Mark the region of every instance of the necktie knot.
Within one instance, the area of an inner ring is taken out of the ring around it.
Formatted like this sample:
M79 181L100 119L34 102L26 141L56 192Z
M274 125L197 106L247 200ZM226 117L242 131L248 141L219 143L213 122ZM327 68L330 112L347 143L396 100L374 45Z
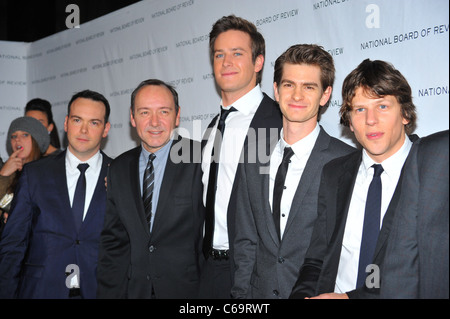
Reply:
M285 147L284 150L283 157L282 161L285 162L289 162L291 157L294 155L294 152L291 147Z
M156 157L157 156L153 153L152 152L149 156L148 160L149 162L153 162L153 161Z
M226 119L231 112L238 111L233 107L231 107L228 109L221 108L220 120L219 120L221 125L224 125L224 123Z
M81 173L82 174L84 174L87 169L88 169L89 165L90 164L84 163L80 163L77 167Z
M376 177L380 177L380 176L384 170L381 164L373 164L372 166L374 169L374 175L372 176Z

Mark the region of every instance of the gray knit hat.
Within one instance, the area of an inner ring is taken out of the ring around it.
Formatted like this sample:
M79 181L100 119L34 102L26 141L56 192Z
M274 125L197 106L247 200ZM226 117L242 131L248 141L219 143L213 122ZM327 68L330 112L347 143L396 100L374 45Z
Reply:
M43 124L38 120L34 118L30 117L19 117L12 121L9 128L7 138L8 136L8 145L11 149L11 135L15 132L20 130L29 133L34 139L37 143L41 152L41 153L45 153L48 148L50 141L49 133Z

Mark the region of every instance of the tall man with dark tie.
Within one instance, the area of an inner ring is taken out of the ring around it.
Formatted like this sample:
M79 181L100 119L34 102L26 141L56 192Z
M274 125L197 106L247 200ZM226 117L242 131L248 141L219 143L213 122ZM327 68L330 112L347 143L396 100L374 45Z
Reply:
M276 60L274 70L274 92L283 116L283 126L280 138L271 152L270 162L245 163L240 166L236 223L235 253L236 271L232 293L234 298L288 298L297 278L300 267L309 244L314 223L317 216L317 197L320 181L319 177L324 164L333 159L355 151L356 149L339 140L328 135L318 123L319 116L329 104L335 76L335 70L332 56L321 47L315 45L301 44L290 47ZM249 152L252 153L256 145L249 143Z
M104 228L101 235L98 268L98 298L161 298L192 299L198 297L200 268L204 261L201 251L202 234L204 219L204 208L202 202L202 191L200 157L200 143L182 137L176 133L175 128L179 125L180 109L177 92L173 87L158 79L150 79L140 83L131 96L131 106L130 111L131 123L136 129L141 141L141 145L120 155L111 163L107 183L108 187L107 206Z
M244 154L243 150L248 141L263 139L264 144L271 134L277 136L282 124L280 111L275 102L261 91L260 85L265 56L265 40L252 23L239 17L231 15L220 19L214 24L210 34L210 53L216 82L220 90L222 99L220 104L221 114L211 122L204 137L202 164L204 192L204 202L207 210L206 216L203 252L207 260L201 279L201 298L231 298L232 279L234 275L233 254L234 229L235 221L236 189L237 180L236 171L240 162L250 160L245 156L254 154ZM243 160L239 160L243 154Z
M68 144L67 150L55 156L48 157L25 166L18 184L7 223L0 244L0 298L52 299L73 298L94 298L97 286L96 269L99 239L104 220L106 201L105 177L111 159L100 151L102 139L106 137L110 128L109 118L110 108L108 101L99 93L86 90L74 95L68 104L68 114L65 119L64 128L67 134Z
M409 136L415 125L416 113L409 84L402 74L390 64L383 61L366 59L345 78L342 89L343 103L340 110L341 122L352 130L364 150L334 160L325 165L322 174L318 202L318 218L314 228L310 244L296 284L291 295L292 298L314 297L321 298L377 298L379 294L379 270L382 266L390 231L401 191L403 166L407 158L416 136Z

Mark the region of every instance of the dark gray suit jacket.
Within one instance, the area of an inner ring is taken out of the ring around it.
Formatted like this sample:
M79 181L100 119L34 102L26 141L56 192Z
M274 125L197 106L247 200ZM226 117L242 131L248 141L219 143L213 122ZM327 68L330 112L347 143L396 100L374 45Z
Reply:
M204 219L204 210L202 202L202 190L200 156L200 143L179 137L172 144L165 170L153 226L151 234L147 224L140 190L139 165L140 147L128 151L116 158L111 164L108 176L107 206L104 227L101 235L98 266L98 284L97 297L102 298L153 298L174 298L181 299L198 297L199 273L203 258L201 252L202 230ZM178 162L181 156L186 156L182 162Z
M314 228L310 246L305 256L305 260L300 270L300 274L291 294L290 298L301 298L315 296L319 294L332 292L334 291L348 211L358 170L362 159L361 151L331 161L324 167L320 184L318 204L318 217ZM374 255L373 263L381 268L386 250L386 246L399 198L403 175L403 170L383 220ZM365 286L347 293L350 298L379 298L379 289L374 288L369 289ZM414 135L409 138L414 142L419 138Z
M236 212L235 262L236 266L234 285L232 292L234 298L288 298L298 276L299 270L310 241L314 222L317 216L317 198L320 181L320 177L324 164L335 158L357 151L356 149L341 141L328 135L321 127L320 132L311 154L308 160L295 194L282 240L280 242L272 215L269 199L273 195L269 193L269 172L270 162L245 163L241 165L238 173L240 176L237 190L238 198ZM274 140L270 146L271 153L278 140ZM249 144L250 154L257 146Z
M449 298L449 131L447 130L422 138L413 148L409 159L405 164L405 169L401 197L387 248L384 265L380 272L382 281L380 292L380 298Z

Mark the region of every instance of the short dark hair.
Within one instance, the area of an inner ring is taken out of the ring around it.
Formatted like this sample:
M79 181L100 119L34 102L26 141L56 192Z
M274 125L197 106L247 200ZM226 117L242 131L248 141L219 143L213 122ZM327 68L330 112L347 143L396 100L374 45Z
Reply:
M250 37L251 41L252 53L252 60L255 64L257 56L261 55L265 58L265 42L264 38L260 32L259 32L254 24L242 18L233 15L224 16L215 22L210 32L209 37L210 56L212 63L214 59L214 48L215 42L218 36L222 33L230 30L234 30L241 31L247 33ZM257 74L256 80L257 84L261 83L262 77L262 68Z
M167 88L171 93L174 101L176 114L178 114L179 108L179 101L178 94L174 87L171 85L161 80L157 79L149 79L141 82L134 90L131 95L131 101L130 108L133 115L134 117L135 107L135 99L140 89L146 86L162 86Z
M46 114L48 123L53 125L53 129L50 133L50 144L56 148L60 148L61 146L58 134L56 125L53 119L53 115L51 109L52 107L49 101L40 98L36 98L31 100L26 104L25 109L25 113L32 111L38 111L42 112Z
M411 134L414 130L417 117L416 112L416 108L412 100L412 90L406 79L391 63L379 60L375 60L365 59L346 77L343 83L342 92L343 102L340 111L340 123L346 126L350 126L350 113L352 110L352 101L355 95L355 91L359 88L363 88L365 92L376 97L381 97L391 95L395 97L401 106L401 110L402 116L409 122L405 126L405 130L407 134Z
M295 64L317 65L321 71L321 83L323 91L329 86L333 87L335 79L335 68L332 56L320 46L313 44L298 44L292 46L279 56L275 62L274 69L274 81L279 87L283 73L283 68L286 63ZM329 105L331 97L323 107L324 109Z
M71 99L68 104L68 116L70 113L70 109L72 104L76 99L80 98L84 98L103 103L105 107L105 124L109 121L110 109L110 105L107 99L100 93L94 91L88 90L83 90L73 95Z

